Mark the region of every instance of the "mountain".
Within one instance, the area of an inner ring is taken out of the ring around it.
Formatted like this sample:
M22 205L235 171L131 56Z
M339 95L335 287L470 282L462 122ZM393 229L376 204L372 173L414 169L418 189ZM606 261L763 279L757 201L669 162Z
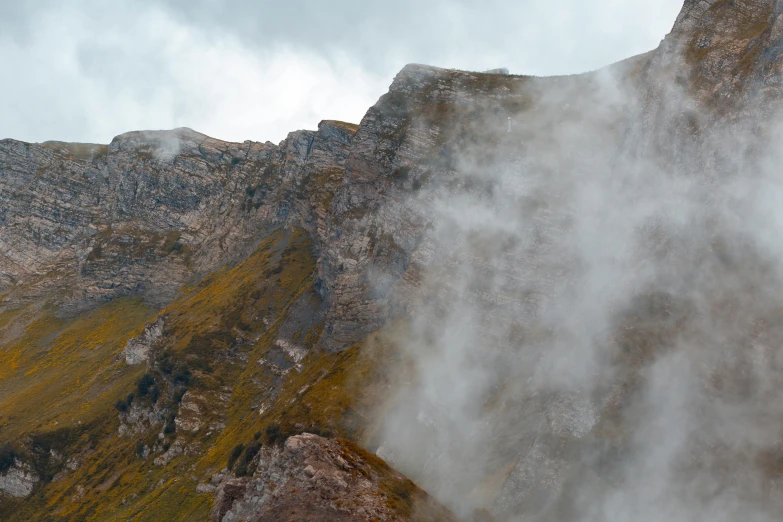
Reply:
M4 520L453 520L779 520L783 510L783 372L783 298L780 153L783 56L783 5L775 0L687 0L671 32L655 50L588 74L543 78L406 66L358 125L324 120L316 131L296 131L280 143L226 143L187 129L127 133L107 145L0 141L0 513Z

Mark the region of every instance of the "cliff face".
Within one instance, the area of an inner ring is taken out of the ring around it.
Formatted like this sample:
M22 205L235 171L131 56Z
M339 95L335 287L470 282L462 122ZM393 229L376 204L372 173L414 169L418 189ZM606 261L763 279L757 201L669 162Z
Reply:
M305 223L317 235L319 204L307 198L328 200L331 177L343 167L355 128L324 122L318 132L297 131L279 145L255 143L234 144L215 140L187 129L129 133L115 138L109 146L53 143L28 144L7 140L2 141L3 253L3 277L8 303L36 293L36 287L56 284L64 290L64 307L81 309L122 296L140 295L157 304L170 301L183 283L248 255L269 230L291 223ZM322 176L317 186L306 185L316 175Z
M452 516L427 503L424 493L347 444L301 433L348 437L374 450L460 514L495 518L538 517L542 520L659 520L664 511L670 519L773 520L782 513L780 336L783 278L779 268L780 127L783 9L776 0L687 0L671 32L656 50L583 76L540 78L475 73L407 65L358 126L325 120L316 131L296 131L280 144L224 143L187 129L124 134L107 145L0 142L0 339L2 347L0 441L20 439L17 469L32 477L19 515L101 519L113 508L123 516L151 517L165 511L191 517L270 519L283 508L299 515L347 517L351 510L388 520ZM31 403L51 393L51 406L29 414ZM307 460L290 448L308 446ZM291 487L307 493L294 502Z

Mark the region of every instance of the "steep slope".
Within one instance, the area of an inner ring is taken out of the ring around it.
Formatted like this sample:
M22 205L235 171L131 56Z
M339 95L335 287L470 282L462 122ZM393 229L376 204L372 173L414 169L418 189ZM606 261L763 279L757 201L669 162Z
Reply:
M776 520L783 514L780 361L783 276L780 272L780 92L783 7L775 0L687 0L673 30L656 50L590 74L553 78L502 76L409 65L358 126L324 121L317 132L299 131L280 144L227 144L187 130L122 134L109 145L0 142L0 336L0 444L0 490L19 499L0 500L0 512L8 519L237 519L271 519L284 508L293 517L345 517L358 510L387 520L451 518L411 483L347 440L371 449L459 514L478 518L557 520ZM289 492L306 491L299 503Z
M222 471L224 476L232 467L239 477L250 476L264 464L261 459L292 434L307 431L358 438L359 427L349 409L360 402L360 393L348 393L356 383L342 383L342 372L364 366L372 369L374 362L364 358L357 362L355 351L339 356L311 352L322 326L321 298L314 289L312 243L303 229L280 229L272 233L245 262L207 277L151 319L140 301L117 300L73 321L47 345L58 357L46 355L47 370L23 371L40 355L23 350L3 398L3 411L8 413L0 433L16 449L18 462L0 483L6 493L29 498L23 501L4 500L2 513L5 520L158 520L165 514L179 520L204 520L210 515L214 487L207 486ZM373 481L382 480L371 497L381 519L408 520L420 504L441 519L452 516L435 505L429 508L426 494L346 442L356 468ZM86 366L93 346L72 347L74 340L90 341L109 357ZM31 486L22 490L10 488L11 478L27 468L31 473ZM149 319L151 327L121 330L120 318L134 325ZM41 338L29 328L18 341L31 343ZM139 306L146 315L128 315L130 305ZM122 344L113 340L126 341L136 334L136 341Z
M234 479L220 483L217 503L212 515L223 520L279 520L283 521L314 520L342 520L346 521L395 520L447 521L456 520L451 514L431 502L424 493L408 480L392 470L381 460L346 440L328 440L306 433L288 439L283 450L266 448L262 450L256 474L252 479ZM386 502L387 497L394 499L392 503Z
M780 420L778 366L780 287L777 211L773 202L779 187L779 36L776 31L783 12L776 2L687 2L674 30L657 51L589 75L557 79L489 78L482 75L409 67L363 122L346 170L377 190L370 199L388 198L374 235L400 247L405 270L391 282L381 280L391 312L409 310L417 321L406 343L419 365L419 385L402 391L382 431L381 454L453 507L487 506L500 519L523 515L555 520L658 519L661 509L684 521L704 512L718 519L776 519L780 512L778 467ZM361 150L368 123L403 121L405 133L390 138L387 155ZM373 273L377 260L369 255L357 274ZM372 175L387 179L387 184L371 184Z
M316 206L303 205L308 196L328 198L329 183L322 183L305 194L307 178L341 170L354 129L344 124L323 122L318 132L299 131L277 146L257 143L232 144L215 140L187 129L152 132L135 132L116 137L108 147L51 143L26 144L9 140L2 141L2 268L6 303L22 302L31 295L56 293L50 286L57 285L66 309L82 309L124 295L144 295L149 303L168 303L181 285L199 274L206 274L229 262L239 261L250 254L265 232L299 219L317 227Z

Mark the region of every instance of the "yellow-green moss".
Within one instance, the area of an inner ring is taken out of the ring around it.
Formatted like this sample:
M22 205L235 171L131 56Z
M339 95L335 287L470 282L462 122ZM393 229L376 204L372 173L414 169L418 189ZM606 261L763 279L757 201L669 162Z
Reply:
M384 399L391 377L403 363L393 341L394 325L341 354L326 353L314 348L323 327L319 322L292 322L311 310L294 307L306 301L316 306L319 300L314 288L315 261L309 237L302 229L279 230L270 235L244 263L217 272L182 290L182 296L161 312L167 319L162 349L174 360L192 367L191 393L210 399L230 389L229 403L207 403L202 419L224 423L225 428L208 436L205 429L195 433L176 433L177 439L198 449L178 456L165 466L153 465L154 454L145 460L135 455L138 441L154 446L158 431L131 438L119 437L115 402L132 390L144 367L129 368L117 357L128 338L140 334L145 323L155 320L155 313L136 300L121 299L69 321L44 313L31 319L24 335L0 351L7 378L0 381L0 411L4 424L0 429L0 440L68 428L69 452L81 455L82 467L40 487L34 495L23 502L0 502L0 517L4 520L205 520L212 506L212 495L196 495L196 485L225 467L230 453L237 444L247 444L274 423L286 434L314 431L360 442L370 438L376 426L373 415ZM283 330L310 353L284 376L276 377L259 361L266 356ZM396 510L405 513L424 495L408 481L390 473L382 487ZM366 454L386 476L383 461ZM260 414L260 400L267 408Z
M39 144L43 147L71 157L78 160L88 160L97 157L106 157L108 153L108 145L85 143L72 143L56 141L49 141Z
M360 126L356 124L335 120L325 120L321 123L327 124L345 131L353 135L359 130Z
M14 440L23 435L92 421L97 416L104 415L108 405L114 404L124 383L131 382L139 371L117 363L117 357L125 343L154 313L141 300L120 299L78 317L69 322L46 311L33 319L26 328L23 335L8 345L0 347L0 441Z

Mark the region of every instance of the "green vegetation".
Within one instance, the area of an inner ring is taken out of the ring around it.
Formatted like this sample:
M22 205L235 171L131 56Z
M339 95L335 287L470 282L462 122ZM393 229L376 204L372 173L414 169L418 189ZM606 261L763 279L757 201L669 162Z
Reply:
M140 300L119 299L70 320L60 319L52 311L17 310L8 324L24 321L28 328L0 348L0 444L32 436L32 443L16 449L46 479L28 500L0 502L0 517L4 520L161 520L206 520L212 505L212 496L195 494L196 485L227 466L239 475L253 473L251 463L263 445L281 444L290 435L307 432L362 441L370 440L376 427L371 414L383 399L394 366L402 363L393 341L396 324L341 354L324 353L315 347L323 325L313 320L322 304L312 281L315 267L310 240L303 230L279 230L270 235L244 263L221 270L182 290L182 296L162 311L149 310ZM139 335L158 313L165 317L165 331L148 366L129 367L118 356L128 339ZM134 405L149 409L154 402L164 411L162 423L153 429L125 437L118 435L120 415ZM307 350L307 356L280 376L258 361L271 358L280 337ZM389 479L389 499L406 507L418 497L408 495L409 484ZM154 465L154 459L175 445L193 449L177 456L167 465ZM178 429L179 419L199 421L199 431ZM77 471L68 471L64 465L71 458L80 463Z
M0 442L16 440L23 435L50 431L68 426L74 426L111 412L118 399L127 396L129 385L138 377L139 369L128 367L117 359L127 340L139 333L142 326L153 317L153 312L140 300L123 298L112 302L69 321L56 316L52 310L33 307L18 311L13 331L10 324L6 329L10 337L0 349ZM19 324L27 326L20 330Z
M261 447L260 443L253 439L244 449L242 456L233 468L236 475L240 477L244 476L248 476L250 471L249 467L252 461L259 452Z
M228 459L227 465L228 469L232 469L237 460L241 455L244 449L244 444L238 443L233 449Z

